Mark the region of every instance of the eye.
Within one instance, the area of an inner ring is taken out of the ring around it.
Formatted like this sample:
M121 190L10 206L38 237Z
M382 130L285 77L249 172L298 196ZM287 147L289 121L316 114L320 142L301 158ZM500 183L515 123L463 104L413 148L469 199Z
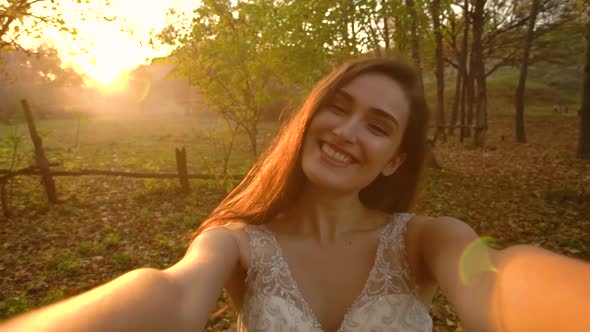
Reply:
M385 129L385 128L378 124L371 123L368 125L370 130L375 134L379 136L390 136L390 135L389 131Z
M344 115L348 113L348 111L343 107L337 104L329 104L328 107L332 113L339 115Z

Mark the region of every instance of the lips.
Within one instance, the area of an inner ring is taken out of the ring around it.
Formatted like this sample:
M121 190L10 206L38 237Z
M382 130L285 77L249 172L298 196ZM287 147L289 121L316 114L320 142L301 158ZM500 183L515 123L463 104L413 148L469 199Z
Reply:
M324 141L320 141L319 147L321 151L331 159L338 163L343 165L348 164L358 163L359 161L353 154L339 147Z

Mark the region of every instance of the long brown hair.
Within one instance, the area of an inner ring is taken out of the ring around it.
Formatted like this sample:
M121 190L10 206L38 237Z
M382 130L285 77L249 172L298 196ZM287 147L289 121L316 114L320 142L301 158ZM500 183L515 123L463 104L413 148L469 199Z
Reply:
M316 84L300 108L281 129L270 146L258 159L239 185L233 189L205 221L201 224L193 235L193 239L204 230L213 226L226 224L230 222L241 221L251 224L261 224L269 221L281 213L286 212L299 197L306 180L301 168L300 156L304 138L309 124L317 110L323 107L328 98L338 89L360 75L367 73L380 73L385 74L402 86L410 105L410 113L407 126L399 150L406 153L405 161L392 176L379 176L359 193L359 198L365 206L389 213L406 211L410 209L416 195L426 150L426 137L428 112L419 78L412 67L401 61L381 58L355 60L344 64L325 77Z

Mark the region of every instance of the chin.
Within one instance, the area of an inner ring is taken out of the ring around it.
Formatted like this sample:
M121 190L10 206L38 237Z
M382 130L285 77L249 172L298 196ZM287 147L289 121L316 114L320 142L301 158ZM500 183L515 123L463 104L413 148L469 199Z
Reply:
M304 167L303 171L307 180L307 187L314 187L320 189L324 191L332 192L342 194L349 193L351 194L359 192L363 187L355 185L349 177L334 176L334 174L330 174L324 170L316 170Z

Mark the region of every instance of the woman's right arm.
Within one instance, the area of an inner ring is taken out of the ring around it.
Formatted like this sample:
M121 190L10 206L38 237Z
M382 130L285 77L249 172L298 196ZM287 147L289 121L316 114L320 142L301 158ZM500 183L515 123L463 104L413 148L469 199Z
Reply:
M163 271L145 268L132 271L108 283L75 297L12 319L0 326L0 332L27 331L51 332L56 331L198 331L203 329L223 287L239 260L239 250L236 238L232 231L224 228L213 228L202 233L194 240L183 259L173 266Z

